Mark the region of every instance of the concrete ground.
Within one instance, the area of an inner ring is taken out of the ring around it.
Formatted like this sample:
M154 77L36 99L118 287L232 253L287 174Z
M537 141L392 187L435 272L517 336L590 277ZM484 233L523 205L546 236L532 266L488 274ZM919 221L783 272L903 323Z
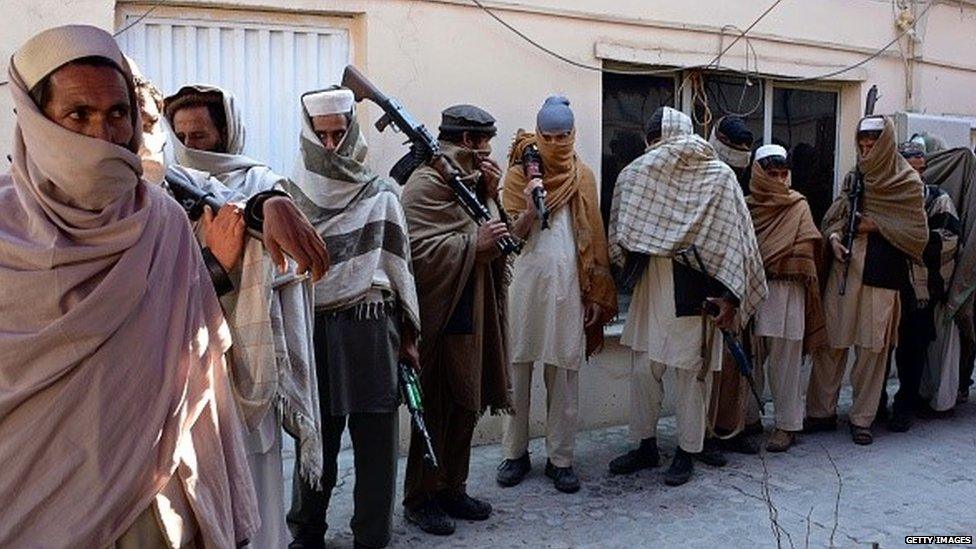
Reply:
M734 547L897 547L910 535L976 535L976 402L961 406L950 420L918 421L908 433L896 434L877 427L873 446L854 446L843 421L838 432L805 436L788 453L759 456L730 455L730 464L718 470L697 464L692 482L678 488L665 487L661 476L673 453L676 432L673 418L663 419L658 441L665 456L659 468L624 477L609 476L607 462L630 447L625 426L581 433L578 438L575 466L584 486L576 495L559 494L542 472L545 462L544 440L536 439L530 445L534 469L521 485L503 490L493 480L501 457L497 444L473 449L468 493L493 503L494 516L482 523L459 522L455 535L444 538L430 536L405 522L398 502L394 519L393 547L546 548L591 547ZM352 535L348 525L352 510L351 492L354 481L351 450L344 450L340 458L340 478L329 513L329 547L352 547ZM289 494L292 456L287 455L286 474ZM850 398L848 391L841 399L842 419ZM405 461L400 459L400 480ZM764 418L768 429L772 418Z

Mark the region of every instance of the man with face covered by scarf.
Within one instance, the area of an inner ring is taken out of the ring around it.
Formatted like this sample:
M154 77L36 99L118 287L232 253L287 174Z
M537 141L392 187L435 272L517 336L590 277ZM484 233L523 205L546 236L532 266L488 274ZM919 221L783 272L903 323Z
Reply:
M726 462L722 450L755 455L759 450L758 441L755 436L762 433L762 425L758 415L758 408L752 405L747 382L738 372L730 354L723 351L723 368L716 376L710 402L709 421L710 431L705 443L704 458L717 466ZM722 118L713 127L709 140L719 159L732 169L744 195L750 195L750 182L751 149L754 137L742 117L730 115Z
M302 95L301 159L293 183L286 187L332 251L330 271L316 286L314 335L322 421L325 462L321 490L295 476L292 507L288 519L294 538L290 548L323 548L329 499L337 480L337 460L343 432L348 421L355 455L355 508L351 524L356 547L384 548L391 539L398 445L398 360L419 369L416 341L421 325L411 265L407 224L399 201L400 189L393 181L378 176L366 165L367 145L353 111L354 97L349 89L334 87Z
M110 33L88 26L66 26L39 33L14 54L9 74L17 115L12 172L0 178L0 311L0 458L6 471L0 478L0 547L233 547L249 538L259 523L253 489L247 469L243 435L223 357L229 343L220 308L184 213L161 189L143 180L138 152L142 143L136 94L130 69Z
M265 247L274 262L282 272L288 268L283 252L295 259L298 274L310 272L315 280L321 278L328 266L328 254L321 239L283 190L287 179L275 173L265 164L243 154L246 134L242 114L233 96L225 90L204 84L183 86L175 95L166 98L164 105L165 120L176 139L172 141L174 161L181 167L203 172L218 181L225 188L248 200L247 223L263 229ZM229 224L235 221L229 212L226 220L221 218L221 212L215 212L217 222Z
M607 247L599 206L595 176L574 151L575 132L574 117L567 98L556 96L548 98L537 115L536 135L520 131L512 145L502 198L507 212L516 220L513 233L527 243L514 262L513 282L509 290L509 318L515 414L505 417L503 441L504 460L496 478L502 486L516 486L530 470L528 450L531 380L534 363L541 363L547 390L547 461L545 471L561 492L573 493L581 487L572 466L579 398L579 371L584 361L602 345L603 326L616 315L616 289L610 274ZM541 230L537 212L532 204L532 192L542 188L550 216L548 229ZM541 158L541 177L527 177L524 151L535 146Z
M826 342L817 269L820 259L820 246L822 238L803 195L791 188L791 172L786 150L780 145L767 145L757 149L750 179L751 194L745 198L753 220L769 286L769 294L757 311L754 329L756 357L755 364L757 383L761 388L767 371L775 410L775 429L767 441L766 450L773 452L786 451L794 442L797 433L802 430L804 386L802 382L802 364L804 355Z
M934 185L924 185L924 197L930 237L923 253L923 264L912 264L911 285L901 289L901 320L899 328L899 343L894 355L899 381L899 388L893 399L892 410L886 427L892 432L904 432L911 428L913 417L917 414L924 417L944 417L945 404L954 405L958 384L958 334L953 323L946 321L945 303L955 264L960 225L951 196ZM899 145L899 152L919 174L923 182L926 163L924 144L912 140ZM887 404L887 393L882 387L882 408Z
M910 285L910 262L920 263L929 237L925 211L923 185L917 173L898 152L894 137L894 124L886 117L869 117L860 121L857 133L858 170L863 178L863 192L857 233L850 251L843 244L850 207L848 192L857 176L853 170L845 178L843 189L826 214L822 226L825 239L828 278L823 294L828 346L813 355L813 368L808 389L805 432L836 430L836 406L850 348L855 348L856 360L851 373L854 400L850 413L850 427L853 441L864 446L873 442L871 426L875 418L885 376L888 352L897 344L901 308L899 292ZM846 271L846 289L844 295L839 292Z
M287 181L264 165L241 154L244 144L244 127L233 97L221 90L204 86L188 86L166 101L164 126L174 131L178 140L169 140L178 165L166 167L166 177L183 179L183 184L213 193L226 204L215 214L206 210L198 229L207 251L211 250L232 283L222 302L235 341L231 351L235 393L250 431L248 455L261 506L262 525L253 542L259 546L280 546L287 543L288 536L284 513L282 427L297 440L299 478L317 485L322 463L320 409L312 340L314 331L312 286L300 273L308 269L315 278L328 263L322 239L284 190ZM283 270L282 242L290 244L298 265ZM246 238L242 229L245 221L249 227L264 229L263 239ZM208 143L198 137L201 130L220 130L206 134L215 141ZM285 236L280 242L270 237L268 233ZM284 221L288 231L275 221Z
M435 470L423 461L424 443L414 430L406 471L404 504L405 518L429 533L448 536L456 529L452 519L486 520L492 512L491 504L468 496L466 486L472 437L479 416L487 410L496 413L511 413L506 326L506 258L501 256L496 243L510 233L497 199L501 170L490 158L491 140L497 133L493 116L473 105L456 105L443 111L438 140L446 159L460 171L463 183L469 185L496 220L479 226L464 213L453 191L435 169L426 165L413 172L404 189L402 200L409 227L412 262L416 278L421 317L420 380L424 397L426 422L440 466Z

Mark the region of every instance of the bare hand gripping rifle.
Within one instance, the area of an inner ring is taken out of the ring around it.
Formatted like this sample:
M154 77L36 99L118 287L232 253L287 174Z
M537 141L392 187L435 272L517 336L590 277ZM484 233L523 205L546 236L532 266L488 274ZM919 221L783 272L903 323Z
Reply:
M861 217L861 210L863 206L864 182L863 176L858 165L856 165L851 186L847 190L849 210L849 214L842 240L842 244L846 250L844 257L845 265L843 277L840 282L839 295L843 296L846 292L847 282L850 267L852 251ZM865 111L865 117L873 115L878 97L878 90L876 85L872 85L867 95Z
M410 152L395 164L390 174L400 185L405 184L413 170L426 163L437 172L451 188L464 212L480 226L493 220L488 209L478 198L474 191L463 182L460 173L443 154L437 141L424 125L417 122L396 100L385 95L354 67L350 64L343 73L342 86L352 90L356 101L369 100L381 108L385 114L374 124L378 131L382 132L389 126L404 134L410 142ZM498 240L497 245L503 254L518 253L520 247L511 236Z
M433 468L437 468L438 464L431 440L425 424L422 394L417 374L409 364L401 361L398 365L398 378L401 395L411 416L414 427L425 443L424 458Z
M746 379L749 389L757 403L761 413L765 415L765 407L757 388L753 373L754 369L751 357L746 351L741 341L730 330L720 329L724 344L732 357L741 376ZM683 258L684 262L690 266L687 255L690 251L693 256L700 272L711 278L710 274L707 269L696 246L693 245L676 253ZM711 302L706 301L703 305L706 314L714 317L719 314L718 306Z

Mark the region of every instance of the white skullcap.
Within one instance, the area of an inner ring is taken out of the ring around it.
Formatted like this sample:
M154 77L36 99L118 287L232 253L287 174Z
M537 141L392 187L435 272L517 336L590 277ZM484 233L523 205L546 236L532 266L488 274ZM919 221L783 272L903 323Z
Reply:
M779 145L773 144L765 145L756 150L755 159L756 161L773 156L780 156L786 159L788 155L785 148Z
M878 117L869 117L861 120L858 130L860 132L879 131L883 131L885 127L885 119Z
M307 113L310 117L331 115L338 114L348 114L352 112L355 99L352 91L344 88L340 88L303 95L302 101Z

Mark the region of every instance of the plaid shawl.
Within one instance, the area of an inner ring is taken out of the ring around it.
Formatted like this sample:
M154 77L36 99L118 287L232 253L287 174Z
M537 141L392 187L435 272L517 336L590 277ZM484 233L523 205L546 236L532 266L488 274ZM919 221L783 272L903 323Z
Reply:
M609 223L610 256L613 263L622 267L627 252L670 257L692 245L697 247L709 272L740 300L740 319L743 324L752 316L768 292L763 266L750 215L734 172L718 158L713 148L703 139L693 134L691 120L681 112L666 107L662 123L662 138L622 171L615 188Z

